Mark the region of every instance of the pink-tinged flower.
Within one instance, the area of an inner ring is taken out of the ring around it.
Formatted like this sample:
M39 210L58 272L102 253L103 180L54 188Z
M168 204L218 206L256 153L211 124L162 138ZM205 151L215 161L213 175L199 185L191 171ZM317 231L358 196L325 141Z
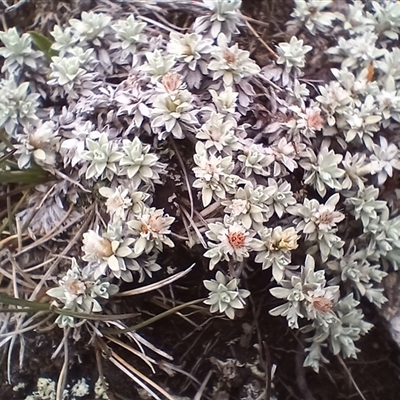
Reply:
M132 220L127 222L127 224L131 229L133 234L136 238L135 240L134 251L137 256L141 255L143 253L149 254L154 249L162 251L164 244L170 247L174 247L174 244L168 236L171 232L170 227L176 218L171 217L167 214L164 215L164 210L146 207L142 209L141 214L137 216Z
M223 260L228 261L232 260L236 262L242 262L245 258L249 257L249 253L253 248L257 241L253 237L256 232L248 230L242 226L244 225L234 222L231 224L226 216L223 224L220 222L209 224L209 231L205 232L209 240L208 245L210 248L203 256L210 258L209 268L212 270L219 261Z
M334 304L338 301L339 295L339 286L329 286L327 287L319 287L312 291L309 291L306 296L308 303L306 306L307 312L307 317L311 319L321 318L322 319L332 317L334 314L333 310Z
M260 68L254 61L250 59L250 52L240 49L236 43L234 46L228 47L227 39L224 34L219 34L217 41L218 45L212 54L213 60L208 64L208 69L213 72L213 80L217 80L222 78L224 85L228 87L234 84L239 84L242 79L250 78L260 72Z
M317 227L321 231L330 231L338 226L336 225L345 218L345 215L339 211L335 211L335 208L340 198L340 194L336 193L329 198L326 203L319 206L312 218Z
M52 304L60 307L60 302L63 306L63 309L69 310L75 312L82 312L87 314L102 311L102 307L97 298L107 299L112 295L118 292L118 286L95 279L93 275L84 269L82 271L73 257L71 267L62 279L58 281L59 286L49 289L46 294L56 299ZM75 322L73 317L63 318L66 316L61 314L56 321L61 328L68 325L73 327Z
M103 196L107 198L107 200L105 204L107 208L107 212L112 216L114 216L120 219L124 218L127 209L132 206L132 201L128 194L128 189L123 189L122 186L118 186L118 187L114 189L106 187L99 188L99 193Z
M337 224L345 218L345 215L339 211L336 211L335 208L340 199L340 195L336 193L327 200L325 204L321 204L315 199L304 199L303 205L298 204L287 208L287 211L293 215L299 216L302 219L298 219L297 230L300 231L302 230L309 235L308 240L314 240L317 238L319 233L328 232L336 232L337 228Z

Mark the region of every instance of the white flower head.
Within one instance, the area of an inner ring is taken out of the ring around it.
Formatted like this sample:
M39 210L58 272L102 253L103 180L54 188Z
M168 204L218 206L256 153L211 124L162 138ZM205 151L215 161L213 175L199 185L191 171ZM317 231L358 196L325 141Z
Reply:
M400 28L400 5L396 2L386 2L381 4L375 0L372 4L374 10L373 17L376 32L385 35L388 39L392 40L396 40L399 38ZM367 14L370 16L370 13Z
M236 151L242 148L242 146L235 132L236 125L236 121L232 119L225 120L223 115L212 112L211 113L208 119L201 127L196 136L198 139L205 140L205 147L212 152L214 149L221 153L232 154L233 151Z
M203 191L201 193L203 206L205 207L210 204L214 196L223 200L226 196L226 193L234 193L240 178L235 175L230 175L234 168L234 164L231 156L224 157L212 155L205 149L205 145L199 141L196 145L196 153L193 158L197 166L192 169L197 179L192 186Z
M265 203L268 207L267 216L270 217L275 213L280 218L282 217L288 206L294 205L296 201L291 190L291 187L288 181L282 180L277 182L274 178L268 178L268 185L265 190L267 198Z
M318 230L327 232L332 230L336 228L337 224L343 220L345 216L342 212L334 210L340 198L339 193L335 193L327 200L325 204L319 205L318 208L312 218L312 220L315 224ZM308 229L305 229L309 234Z
M112 275L127 282L132 282L133 279L131 270L135 269L137 263L135 259L137 256L132 249L135 239L129 236L125 231L125 224L121 223L120 219L108 225L106 232L101 236L95 230L90 230L83 235L83 243L82 250L84 253L83 260L89 262L89 266L92 270L96 279L107 273L108 268Z
M85 49L79 46L76 46L69 49L68 54L69 54L74 58L78 60L80 66L83 67L87 71L98 64L98 62L93 54L94 54L94 50L93 48Z
M223 82L226 87L232 86L234 84L239 84L241 80L252 77L260 72L260 67L254 62L256 61L250 59L250 53L247 51L239 49L238 45L236 44L230 47L228 45L226 36L223 34L219 34L217 41L218 47L217 45L212 55L213 58L208 66L209 70L213 71L213 81L222 78Z
M373 151L373 143L372 138L375 132L379 132L380 128L378 123L383 119L379 112L374 96L368 94L359 108L348 106L343 113L344 120L340 127L344 130L344 133L346 142L351 142L356 138L361 139L364 143L368 150Z
M16 154L18 158L18 165L21 169L29 167L31 164L32 159L37 164L41 166L45 169L49 169L50 170L56 166L56 156L59 146L59 142L58 129L53 121L47 121L43 123L42 122L36 127L30 130L26 129L24 134L17 135L17 138L20 143L15 146L17 149Z
M86 145L88 150L83 152L83 158L91 162L86 172L86 179L96 178L96 180L103 176L111 181L115 173L117 175L117 162L123 157L123 153L117 150L118 145L116 143L110 142L108 140L106 132L103 132L97 141L90 139L86 139Z
M151 194L145 192L139 191L135 188L130 186L129 191L130 189L130 197L132 202L132 206L130 210L132 214L137 215L141 214L143 209L148 206L149 202L150 204L152 200L152 198ZM126 185L129 187L129 185L130 184Z
M196 33L187 33L183 35L177 32L170 32L170 40L167 46L167 53L174 55L177 61L176 70L180 72L184 77L185 82L190 89L195 88L200 90L204 75L208 75L208 71L207 66L210 58L210 54L213 50L213 40L209 38L206 38Z
M307 240L314 240L321 239L321 234L326 233L334 233L337 229L337 223L341 222L345 217L345 215L339 211L334 210L340 199L339 193L335 193L324 204L320 204L317 199L304 199L303 205L298 204L287 208L287 211L293 215L299 216L297 227L298 231L303 231L308 235Z
M332 22L338 17L333 13L325 10L332 5L333 1L331 0L295 0L295 7L293 12L291 16L301 21L304 25L311 33L315 35L318 31L323 32L327 32L332 26Z
M147 144L143 144L139 138L135 137L132 141L127 139L123 139L123 145L122 149L124 153L123 157L119 161L119 165L122 167L120 175L126 175L130 179L134 187L139 187L141 182L148 183L159 179L160 177L158 172L162 169L162 165L158 162L159 158L156 154L150 152L151 146Z
M109 28L112 17L102 13L87 12L83 11L81 14L81 19L70 19L69 23L76 33L76 37L77 36L81 42L86 41L91 42L98 47L101 43L99 39L103 38L108 28Z
M72 29L71 27L63 28L56 24L53 29L50 33L54 39L54 43L52 43L51 48L56 51L59 52L60 56L64 56L69 50L74 47L76 43L79 39L73 35Z
M397 47L393 47L391 51L386 51L383 58L374 62L378 69L388 76L388 79L391 75L396 81L400 78L400 66L399 62L400 58L400 49Z
M146 35L142 33L145 28L147 24L145 22L135 19L133 15L131 15L125 20L119 20L111 26L116 33L116 38L120 40L123 43L118 43L122 50L123 51L127 51L130 53L134 53L138 45L146 42Z
M212 46L213 40L211 39L204 38L200 35L195 33L187 33L183 35L176 32L170 32L170 41L167 45L167 49L168 53L174 55L176 59L187 64L188 68L193 71L197 68L199 62L203 72L204 64L201 60L205 57L203 56L210 54L213 49Z
M367 158L366 154L362 154L358 153L352 154L350 152L346 152L344 159L342 160L342 164L346 174L342 183L342 187L347 190L352 189L354 185L355 188L362 189L364 188L364 182L367 180L366 175L373 174L379 171L380 167L380 163L375 161L370 163Z
M293 96L294 99L299 100L303 102L309 97L310 93L310 92L305 83L300 83L299 79L294 79L293 82L293 87L288 87L287 90L291 96Z
M204 256L210 258L209 267L211 271L219 261L227 261L242 262L245 258L249 257L249 253L255 245L256 241L253 237L255 232L246 229L242 224L235 222L230 222L226 215L223 223L219 222L209 224L209 231L205 232L209 240L208 245L211 248L205 252Z
M241 6L242 1L240 0L203 0L203 2L208 8L216 13L218 17L217 19L222 20L224 19L225 15L230 15L228 14L239 10Z
M371 162L375 163L376 167L377 177L377 183L380 187L388 178L393 176L393 169L400 170L400 151L394 143L389 144L386 138L380 135L380 145L374 144L373 148L374 154L370 158Z
M4 32L0 32L0 39L3 43L4 47L0 48L0 56L5 58L1 71L10 75L14 74L17 69L22 67L25 65L34 70L38 69L37 59L42 56L42 52L33 50L32 47L32 40L29 33L25 33L20 36L18 33L17 28L13 27Z
M167 55L163 56L160 50L156 50L152 53L146 53L147 63L140 68L145 72L149 74L151 78L151 82L154 84L171 70L175 63L175 59L173 55Z
M383 200L378 200L379 194L379 189L375 187L371 185L366 187L359 191L351 197L347 198L344 203L352 208L352 212L356 219L361 219L365 231L368 229L369 225L378 220L379 215L383 213L386 214L388 213L387 202Z
M269 176L269 170L268 166L270 165L274 158L275 157L269 157L264 153L260 147L255 145L251 145L250 147L245 147L243 150L243 154L238 155L238 159L242 165L241 168L241 172L244 173L245 178L249 178L253 174L264 176Z
M306 235L305 239L314 243L309 249L310 252L320 251L322 261L325 262L330 254L331 255L338 258L342 256L342 248L344 244L340 237L336 235L338 229L337 224L345 218L344 214L338 211L335 211L335 207L341 196L337 193L329 198L326 203L321 205L316 199L304 199L303 205L291 206L287 209L289 213L301 217L296 220L297 224L296 231L303 231Z
M316 156L314 152L310 147L306 151L310 161L303 160L299 162L301 166L305 171L304 178L304 183L313 186L321 196L325 196L327 191L326 187L338 190L342 189L339 179L343 177L345 173L345 171L337 166L342 160L343 156L340 154L336 154L333 150L329 150L328 146L323 143L320 150Z
M367 30L374 30L374 25L376 22L372 15L368 15L365 11L365 5L362 1L358 1L351 4L349 4L348 7L346 18L343 25L344 28L353 34L356 33L361 33Z
M82 124L80 120L75 126L72 131L61 131L64 138L61 142L60 149L60 154L63 156L64 166L65 167L70 164L73 168L83 162L83 156L85 149L85 142L87 138L93 140L97 140L102 134L94 129L94 125L91 121L87 121Z
M335 125L336 121L336 114L343 114L346 108L353 100L348 90L346 90L338 81L334 80L327 85L323 86L319 86L319 90L321 95L316 97L316 99L321 105L322 110L327 114L327 121L329 126Z
M339 292L339 286L329 286L327 287L318 287L312 291L308 291L306 297L308 302L306 305L307 318L312 319L327 319L331 318L335 316L333 309L334 308L334 304L338 301L340 293Z
M118 187L114 189L107 187L103 187L99 189L99 192L102 196L107 198L107 201L105 203L107 210L111 217L115 216L115 217L120 219L124 219L128 208L132 207L132 201L129 195L128 189L124 189L122 186L118 186Z
M87 275L79 266L73 257L71 267L59 282L59 287L49 289L46 293L50 296L56 299L63 305L63 309L89 314L95 312L102 312L102 306L96 298L100 298L107 299L118 292L118 286L109 283L94 279L93 275ZM61 314L56 321L60 327L66 326L65 321L70 326L74 326L74 318L72 317L66 321ZM58 305L56 300L55 305Z
M277 48L278 53L279 57L277 61L278 64L284 64L287 72L289 72L294 68L303 68L305 65L305 55L312 50L312 46L302 44L304 43L302 39L297 39L297 37L293 36L289 43L284 42L279 44Z
M210 33L211 37L216 38L221 32L225 34L229 41L232 34L238 32L237 26L242 25L240 12L239 12L242 2L241 0L202 0L208 9L212 11L211 15L202 16L197 18L194 23L193 28L194 32L200 33L205 31Z
M161 140L165 139L171 132L176 139L183 139L185 136L185 131L198 124L198 121L195 115L196 111L192 103L193 101L193 96L188 90L184 89L182 90L173 90L172 93L158 94L153 103L153 108L151 111L151 126Z
M143 88L138 74L133 74L120 83L117 87L114 98L119 107L118 114L120 116L129 116L130 125L128 129L128 132L135 128L140 128L144 126L145 118L150 116L150 108L146 103L148 99L149 95Z
M41 96L37 93L32 93L28 94L29 86L30 86L29 82L25 82L18 86L13 78L8 80L2 79L0 82L0 90L2 94L0 98L0 127L4 128L9 136L14 137L16 133L19 124L21 124L25 127L27 127L31 124L36 125L38 120L37 113L37 108L40 106L38 100Z
M371 30L368 30L348 39L344 37L339 37L338 41L336 46L328 49L328 53L334 56L334 61L342 62L341 66L343 68L347 67L353 70L362 67L366 67L373 61L382 57L387 51L386 49L379 48L375 45L378 39L378 35Z
M171 233L170 226L174 222L175 218L165 214L163 210L159 209L144 207L139 215L133 216L135 218L127 222L127 223L136 239L135 238L134 253L139 256L144 253L148 254L154 250L162 251L164 244L170 247L174 247L174 244L168 235Z
M75 83L79 82L82 77L86 74L86 70L81 67L81 63L79 58L75 56L68 57L64 57L54 56L50 65L52 71L50 75L51 80L47 83L52 84L57 84L61 86L66 86L70 90L72 89Z
M272 171L271 175L275 177L288 175L288 171L293 172L298 166L296 159L299 153L302 153L306 146L305 144L301 143L297 143L289 141L283 136L278 142L276 142L269 147L265 149L266 157L268 161L268 165L272 164L271 167Z
M312 256L307 255L303 266L300 273L293 273L290 280L283 280L280 282L281 286L270 289L271 294L276 298L286 300L286 303L278 306L271 310L270 314L276 316L281 315L287 318L289 327L299 329L298 318L317 319L319 323L326 323L326 321L335 317L333 310L334 305L339 297L339 286L326 286L325 271L321 270L315 271L315 261Z
M215 106L218 113L225 115L234 114L236 111L237 105L237 101L239 93L233 91L232 87L226 87L225 90L217 92L211 89L209 91L212 97Z
M85 254L84 259L85 261L94 262L98 261L100 259L110 257L113 253L113 252L110 240L100 236L94 230L90 230L83 235L83 245L82 249Z
M250 182L243 187L238 188L233 198L222 202L222 205L226 206L224 210L227 213L236 221L242 224L246 229L250 229L252 227L256 230L261 227L266 218L265 216L268 210L267 201L268 199L267 188L260 185L255 187Z
M293 269L298 268L290 266L291 258L291 251L297 249L299 237L296 232L295 228L291 227L284 229L280 226L273 228L265 228L259 232L260 239L255 249L257 253L255 261L262 264L262 270L272 267L272 274L275 281L279 283L284 277L287 269Z
M304 110L299 107L295 105L289 106L289 110L293 112L294 117L284 125L289 128L288 134L301 134L307 139L315 136L317 131L321 131L323 127L325 121L321 114L321 110L318 106L312 105L314 106L309 107Z

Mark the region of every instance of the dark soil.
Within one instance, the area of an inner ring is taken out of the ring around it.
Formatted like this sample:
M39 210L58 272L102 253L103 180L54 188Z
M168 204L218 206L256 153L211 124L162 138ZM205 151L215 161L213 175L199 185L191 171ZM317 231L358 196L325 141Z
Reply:
M319 374L301 366L304 356L302 336L287 328L286 321L282 318L271 317L268 313L274 301L266 289L270 278L269 271L257 272L250 275L246 283L252 290L252 300L242 316L232 321L218 317L210 318L202 313L184 314L201 329L197 329L179 316L168 317L138 332L157 347L174 356L173 364L188 372L202 382L211 369L213 373L202 398L239 400L245 398L247 387L265 387L265 372L273 364L277 365L272 391L279 400L332 400L361 398L354 384L353 379L366 400L398 400L400 391L400 351L392 341L384 324L375 309L365 303L364 309L367 320L376 324L372 331L358 342L360 350L357 360L345 360L345 368L336 357L330 356L330 363L322 366ZM17 370L17 359L14 364L13 385L24 381L26 388L15 393L5 381L4 371L1 400L22 400L34 390L38 377L47 377L57 380L62 364L62 356L50 361L51 355L63 336L57 328L50 333L36 333L27 336L26 361L22 370ZM98 375L93 347L87 345L87 337L75 343L71 343L71 364L68 381L71 385L84 376L89 384L94 385ZM143 362L126 352L118 350L120 355L160 385L171 392L193 399L199 387L189 378L179 373L172 377L161 371L154 377ZM136 385L108 361L103 359L104 372L115 399L141 399L135 392ZM174 297L183 301L204 296L205 292L196 282L209 273L199 264L196 269L173 289ZM137 302L143 311L143 320L164 310L144 300ZM209 397L213 388L218 388L216 397ZM170 298L170 293L165 289L165 296Z

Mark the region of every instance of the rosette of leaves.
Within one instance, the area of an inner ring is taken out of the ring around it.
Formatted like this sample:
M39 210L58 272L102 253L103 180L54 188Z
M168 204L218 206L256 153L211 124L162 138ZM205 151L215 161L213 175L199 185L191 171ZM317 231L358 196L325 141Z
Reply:
M97 299L107 299L118 292L119 288L115 285L105 281L97 280L90 274L83 272L74 258L72 260L71 267L63 278L59 282L59 286L54 288L49 289L46 293L50 296L56 299L55 304L61 303L64 305L63 309L69 310L74 312L87 313L94 313L102 311L102 307L100 303ZM69 326L73 327L75 324L74 318L68 315L60 314L55 322L61 327Z
M235 315L235 309L243 309L245 305L245 300L251 293L247 290L238 288L238 280L234 278L230 280L221 272L217 270L216 279L202 281L204 285L210 292L208 298L204 302L205 304L210 305L210 310L212 313L216 312L225 313L230 319L234 319Z

